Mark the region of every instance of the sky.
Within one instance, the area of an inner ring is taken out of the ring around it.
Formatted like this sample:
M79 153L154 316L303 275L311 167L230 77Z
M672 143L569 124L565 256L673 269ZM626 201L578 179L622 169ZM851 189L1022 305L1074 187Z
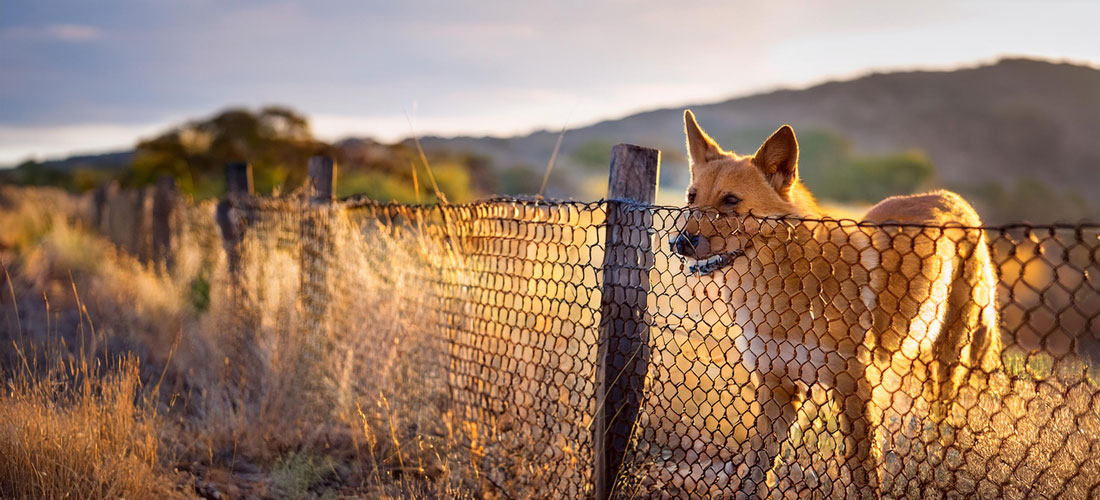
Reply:
M715 101L781 87L803 87L825 80L856 77L874 70L968 67L1007 55L1040 57L1100 66L1100 1L817 1L605 0L503 1L237 0L0 0L0 165L77 153L123 149L185 120L202 118L230 106L286 105L310 116L315 134L327 141L355 135L394 140L415 133L443 135L511 135L584 124L654 108Z

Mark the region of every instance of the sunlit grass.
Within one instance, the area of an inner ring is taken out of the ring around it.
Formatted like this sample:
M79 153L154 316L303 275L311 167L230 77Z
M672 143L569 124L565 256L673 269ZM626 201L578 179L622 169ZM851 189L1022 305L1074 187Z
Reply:
M15 499L41 499L84 498L89 499L154 498L165 493L167 485L160 475L158 460L159 439L156 418L136 401L142 393L137 359L125 356L111 369L100 369L84 360L64 359L60 353L53 353L50 366L33 369L28 365L14 373L6 373L7 386L0 398L0 497Z
M4 189L0 256L12 279L0 275L0 340L26 354L0 356L4 394L0 404L0 498L162 498L171 490L267 498L305 498L353 494L387 498L469 497L482 488L463 428L451 427L445 404L446 377L440 371L437 325L423 313L428 290L418 284L426 248L414 237L379 226L364 232L345 224L337 228L330 327L321 333L304 328L297 291L299 260L276 232L255 232L245 270L250 290L245 302L236 302L224 271L223 253L209 204L188 207L182 215L190 226L177 252L177 264L171 272L139 262L90 230L85 207L61 193ZM259 319L253 332L241 328L242 311ZM84 373L76 359L85 359L94 372Z

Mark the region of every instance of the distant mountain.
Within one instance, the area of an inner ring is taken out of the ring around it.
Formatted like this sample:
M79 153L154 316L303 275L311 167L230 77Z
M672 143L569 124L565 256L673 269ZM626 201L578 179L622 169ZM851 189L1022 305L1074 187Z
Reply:
M669 176L671 185L684 182L683 108L693 109L703 127L725 147L751 154L762 139L784 122L793 125L797 133L818 130L834 132L849 140L855 150L865 154L880 154L915 149L923 151L937 168L940 184L958 189L996 184L1010 189L1013 183L1036 181L1056 192L1072 190L1096 203L1100 192L1100 68L1027 59L1003 59L994 64L949 71L910 71L869 75L849 81L832 81L801 90L782 90L719 102L650 111L567 131L558 157L565 177L581 168L576 159L588 146L623 142L659 148L663 154L662 176ZM524 164L543 169L557 139L557 132L542 131L525 136L508 138L423 138L425 147L472 151L493 158L497 166ZM803 162L803 171L820 167ZM576 187L567 185L558 188L566 192Z
M62 159L41 161L37 163L37 166L61 171L65 171L80 168L92 169L115 168L123 168L129 165L133 157L133 151L119 151L99 154L94 154L73 156Z

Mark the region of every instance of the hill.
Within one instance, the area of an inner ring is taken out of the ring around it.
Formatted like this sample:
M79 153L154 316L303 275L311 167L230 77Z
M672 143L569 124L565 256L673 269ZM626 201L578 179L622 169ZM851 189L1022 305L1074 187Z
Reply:
M685 184L682 121L683 108L693 108L702 125L725 146L749 154L778 125L789 122L802 137L823 133L838 137L860 155L878 155L918 149L937 167L936 185L967 191L978 197L1005 197L1017 192L1040 191L1056 198L1072 198L1100 191L1100 70L1088 66L1024 59L1004 59L993 64L949 71L913 71L873 74L852 80L828 82L801 90L782 90L719 102L650 111L567 131L558 157L566 179L586 170L585 157L610 143L625 142L660 148L663 154L662 174L670 187ZM425 147L468 151L494 158L496 165L528 165L541 171L551 153L558 134L547 130L525 136L508 138L424 138ZM807 150L802 165L805 177L827 177L829 173L808 160L817 152ZM1095 217L1096 206L1081 210L1071 207L1058 214L1037 214L1059 218ZM556 186L559 195L580 189L575 182Z

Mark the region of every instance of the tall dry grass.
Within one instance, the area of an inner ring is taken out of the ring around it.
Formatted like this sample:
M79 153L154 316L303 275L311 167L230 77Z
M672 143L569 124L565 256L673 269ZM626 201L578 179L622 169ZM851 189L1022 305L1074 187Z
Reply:
M0 497L14 499L49 499L72 498L97 499L133 499L165 497L169 492L158 465L158 428L155 417L134 401L142 394L137 361L134 357L123 357L114 368L101 372L87 364L70 360L36 373L28 367L8 378L8 388L0 398Z
M424 261L432 251L408 232L365 223L348 214L338 219L330 262L329 322L319 331L306 322L299 290L299 250L286 242L298 230L295 219L260 221L247 242L244 275L247 294L231 285L210 204L188 206L181 215L185 227L172 272L137 261L89 228L88 205L59 191L0 188L0 256L9 274L0 288L0 339L6 347L0 356L0 374L7 389L0 403L0 450L14 461L1 463L15 489L0 489L4 498L100 498L160 498L165 495L276 498L356 497L379 498L425 498L481 496L485 486L470 456L478 443L450 423L440 336L433 317L423 313L429 290L422 285ZM45 489L31 480L43 471L55 480Z
M60 191L47 189L21 190L0 187L0 339L5 343L0 353L0 376L5 386L0 398L0 497L23 499L68 498L162 498L171 493L159 460L160 438L156 407L146 401L151 392L142 386L141 364L132 348L141 346L140 340L129 335L138 330L122 327L142 316L148 326L173 306L170 293L164 293L162 277L145 271L136 261L116 252L111 245L82 229L80 201ZM115 318L118 322L97 324L103 317Z

